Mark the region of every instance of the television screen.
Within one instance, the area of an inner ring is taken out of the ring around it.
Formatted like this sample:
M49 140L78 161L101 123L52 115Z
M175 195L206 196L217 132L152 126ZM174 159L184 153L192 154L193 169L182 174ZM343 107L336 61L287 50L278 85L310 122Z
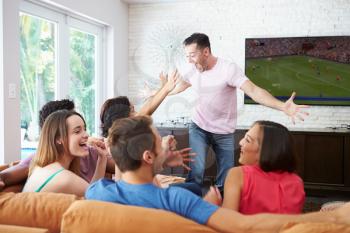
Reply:
M252 82L265 89L277 98L283 101L287 100L294 90L297 94L295 102L299 104L316 105L350 106L350 36L331 36L327 37L302 37L280 38L248 38L245 42L245 73ZM249 104L255 102L245 94L244 102Z

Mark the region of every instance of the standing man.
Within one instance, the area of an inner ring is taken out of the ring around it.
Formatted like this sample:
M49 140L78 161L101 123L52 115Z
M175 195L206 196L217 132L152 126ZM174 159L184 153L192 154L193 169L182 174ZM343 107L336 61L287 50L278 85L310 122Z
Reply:
M192 117L192 122L189 129L189 144L193 151L197 154L195 163L190 163L191 169L188 176L188 181L195 182L199 184L203 184L203 179L205 167L205 161L210 144L216 155L216 159L218 167L218 172L216 180L216 185L222 189L228 169L234 166L234 145L233 136L237 123L237 103L236 90L239 88L256 102L269 107L282 111L291 118L293 123L296 117L303 121L303 115L309 115L301 110L307 106L301 105L297 105L293 102L295 93L284 103L275 98L265 90L257 86L248 79L240 68L235 63L227 61L212 55L209 39L207 35L200 33L195 33L184 40L185 52L190 66L185 70L180 71L183 78L172 92L171 95L176 94L181 92L192 86L199 96Z

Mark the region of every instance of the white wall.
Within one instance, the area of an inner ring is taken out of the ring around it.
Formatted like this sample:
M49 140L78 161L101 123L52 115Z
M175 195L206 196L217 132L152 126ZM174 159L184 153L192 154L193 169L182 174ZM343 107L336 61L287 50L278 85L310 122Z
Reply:
M4 119L0 122L1 130L4 136L3 141L0 141L0 148L4 148L0 153L0 163L6 163L20 159L20 120L19 87L20 83L19 52L19 8L20 0L3 0L3 51L4 56L3 65L3 71L4 77L3 82L2 97L0 98L3 102ZM108 97L116 95L127 95L128 77L127 79L128 67L127 57L128 55L128 42L127 38L128 30L128 5L117 0L56 0L52 1L46 0L42 0L66 9L73 12L89 16L109 26L108 37L107 42L109 46L107 61L109 79L108 84L109 89L106 95ZM13 83L17 85L17 98L13 99L8 98L8 83Z
M0 90L3 90L3 0L0 0ZM4 116L3 111L0 111L0 129L2 129L4 128ZM0 132L0 142L4 142L3 141L4 137L4 131L2 130ZM3 109L3 95L0 95L0 109ZM1 145L0 149L0 155L5 154L4 153L4 148ZM4 161L3 157L0 156L0 164L2 164L5 162Z
M296 0L267 0L263 1L257 0L190 0L186 2L130 5L129 11L129 95L138 101L141 97L140 93L145 92L144 80L152 85L161 69L173 69L169 63L173 61L178 62L181 55L181 41L194 32L202 32L210 36L213 54L236 62L243 69L245 52L244 39L251 37L268 37L350 35L350 0L310 0L306 1ZM338 126L343 123L350 124L350 107L324 107L314 106L309 109L310 116L303 123L298 123L292 127L315 128L321 128L329 126ZM254 121L260 119L269 119L292 126L288 118L282 113L262 106L252 105L244 105L242 92L239 98L239 113L238 126L249 126ZM189 116L195 97L191 90L187 93L172 97L165 101L154 115L155 121L164 121L168 118L175 119L179 116Z
M4 136L2 145L4 154L0 156L4 160L1 162L7 162L18 160L20 157L20 110L19 93L18 93L20 81L19 56L19 14L18 10L19 4L19 0L3 0L3 88L2 92L3 106L3 112L4 116L2 124L3 124L3 128L2 128ZM17 88L17 98L12 99L8 98L8 87L10 83L15 84Z

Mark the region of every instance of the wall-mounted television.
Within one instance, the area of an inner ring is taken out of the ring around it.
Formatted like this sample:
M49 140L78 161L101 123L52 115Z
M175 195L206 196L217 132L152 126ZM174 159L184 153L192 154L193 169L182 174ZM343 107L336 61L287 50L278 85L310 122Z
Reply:
M297 94L295 102L299 104L316 105L350 106L350 36L329 36L325 37L299 37L277 38L247 38L245 41L245 73L252 82L265 89L277 98L283 101L287 100L294 90ZM245 95L244 102L248 104L255 103L252 99Z

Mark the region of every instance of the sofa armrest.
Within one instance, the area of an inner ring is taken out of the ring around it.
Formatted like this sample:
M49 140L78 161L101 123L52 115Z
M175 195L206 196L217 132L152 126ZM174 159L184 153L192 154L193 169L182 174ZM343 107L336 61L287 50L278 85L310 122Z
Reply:
M0 172L10 167L17 165L20 161L20 160L12 162L10 164L6 164L0 165Z
M0 165L0 172L10 167L9 166L8 164L3 164L5 165Z
M18 193L22 192L24 185L24 183L21 184L6 186L5 187L2 191L3 192L11 192Z
M20 160L8 164L2 165L0 165L1 178L4 179L6 179L6 182L5 188L4 188L0 191L5 192L21 192L25 183L25 180L21 182L21 179L13 178L15 177L20 173L16 172L13 172L12 168L20 162ZM10 169L8 170L4 172L5 169ZM10 182L11 184L7 183ZM3 180L4 181L5 183L5 180Z
M51 193L28 193L30 192L22 193L8 193L4 192L0 194L0 224L12 225L43 228L49 229L50 233L56 233L60 232L61 220L64 213L73 202L79 198L74 195Z
M310 222L308 223L289 223L287 224L281 229L280 233L341 233L350 233L350 227L349 225L345 225L330 223L324 222L316 223Z
M0 224L0 232L13 233L49 233L48 229L41 228L23 227L21 226L5 225Z

